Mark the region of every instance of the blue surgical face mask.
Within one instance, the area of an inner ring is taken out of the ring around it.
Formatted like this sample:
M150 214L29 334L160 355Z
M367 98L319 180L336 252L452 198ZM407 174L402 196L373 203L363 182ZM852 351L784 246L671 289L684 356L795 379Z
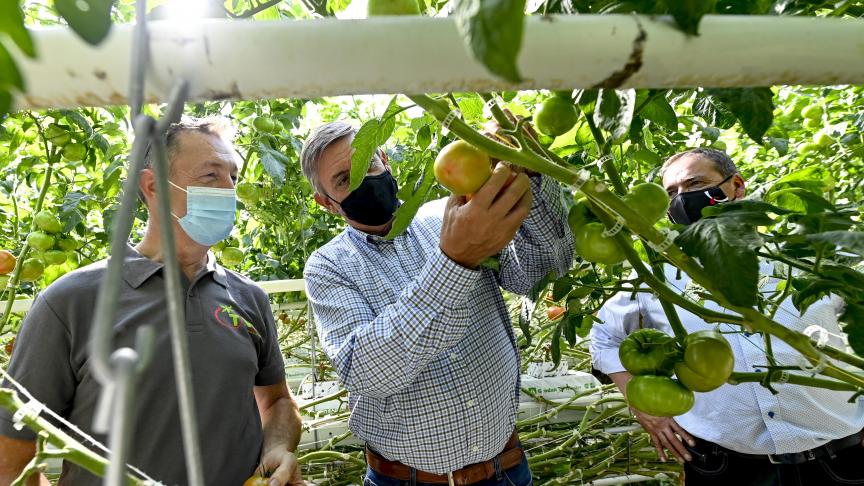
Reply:
M185 216L181 218L173 214L182 228L192 240L204 246L211 246L228 237L234 226L236 211L236 197L234 189L230 189L190 186L184 189L169 181L172 186L187 193L187 211Z

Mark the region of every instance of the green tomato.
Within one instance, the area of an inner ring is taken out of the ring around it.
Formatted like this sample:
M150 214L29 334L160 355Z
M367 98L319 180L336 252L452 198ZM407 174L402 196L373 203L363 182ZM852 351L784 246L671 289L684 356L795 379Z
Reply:
M61 153L65 159L75 162L83 160L86 155L86 148L83 144L75 142L77 143L71 143L63 147Z
M814 119L808 118L804 120L803 125L806 128L812 129L816 129L821 128L822 124L821 120L817 119Z
M638 330L630 334L622 343L619 348L619 357L626 370L634 375L653 375L672 376L676 362L680 359L680 353L676 342L674 338L656 329L647 328Z
M596 216L591 212L590 205L587 199L583 198L575 203L571 208L568 214L568 223L571 229L574 234L583 226L588 223L597 221Z
M57 247L62 250L67 252L75 250L80 248L80 243L72 238L64 238L57 239Z
M708 141L714 141L718 139L721 133L719 129L709 126L702 126L700 128L703 138Z
M36 258L30 258L25 260L21 268L21 272L18 279L23 282L33 282L40 278L44 272L44 266L43 262Z
M556 137L568 132L576 123L578 119L578 114L572 100L567 99L557 96L553 96L544 101L534 115L534 123L537 129L542 133L549 136Z
M826 133L820 130L813 138L813 142L820 147L826 147L832 144L835 141Z
M725 338L717 330L703 330L688 334L684 341L684 360L675 364L675 374L682 384L692 391L701 392L711 391L726 383L734 368L734 356L731 346Z
M807 154L817 152L822 148L818 144L814 143L805 143L798 147L798 152L801 154Z
M268 133L273 133L276 127L275 121L271 117L262 115L257 117L253 121L253 125L255 129L261 132Z
M236 247L224 247L220 253L220 259L222 264L228 266L236 266L242 263L245 257L244 253L240 249Z
M237 197L247 205L252 205L257 204L260 200L261 196L259 188L254 183L248 182L239 182L235 188Z
M371 17L374 16L413 15L420 15L419 7L416 0L369 0L367 4L367 16Z
M57 147L63 147L71 142L71 135L67 129L55 123L51 123L45 130L44 135L47 140Z
M622 198L630 207L653 225L665 215L670 205L670 199L665 189L660 185L653 183L642 183L633 187L629 193Z
M812 104L802 109L801 114L804 118L809 119L817 119L821 118L824 112L822 105Z
M664 376L644 375L632 377L626 386L627 400L632 407L649 415L663 417L671 417L680 415L690 410L694 404L695 398L693 392L684 387L676 380Z
M602 234L606 229L602 223L596 222L585 224L574 233L575 245L576 250L586 261L602 263L611 265L622 261L625 257L623 252L612 237L603 236Z
M723 151L727 150L727 146L726 143L721 140L716 140L711 144L711 148L715 148L714 149Z
M43 252L50 250L55 245L55 238L41 231L34 231L27 236L27 243L33 248L38 251Z
M34 221L37 227L42 230L51 233L57 233L63 230L63 225L59 219L53 213L43 210L35 214Z
M44 253L43 257L45 262L48 266L55 265L59 265L64 264L67 260L67 252L60 250L49 250Z

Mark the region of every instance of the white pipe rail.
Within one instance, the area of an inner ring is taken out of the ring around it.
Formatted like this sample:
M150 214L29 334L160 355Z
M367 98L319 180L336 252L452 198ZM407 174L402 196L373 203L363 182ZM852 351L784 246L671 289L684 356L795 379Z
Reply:
M864 82L864 20L765 16L707 16L701 21L699 37L688 37L675 28L669 18L619 15L578 15L527 18L523 46L518 63L525 80L516 86L496 78L470 56L452 18L382 17L364 20L327 20L276 22L228 21L151 22L151 69L147 81L146 102L165 102L174 79L190 80L190 101L201 100L314 97L327 95L469 91L487 92L514 89L560 89L602 87L638 87L645 88L762 86L780 84L834 85ZM132 38L132 25L116 25L107 40L93 49L64 27L33 29L41 58L33 61L16 52L15 57L28 84L28 93L16 99L17 109L127 104L129 80L128 55Z

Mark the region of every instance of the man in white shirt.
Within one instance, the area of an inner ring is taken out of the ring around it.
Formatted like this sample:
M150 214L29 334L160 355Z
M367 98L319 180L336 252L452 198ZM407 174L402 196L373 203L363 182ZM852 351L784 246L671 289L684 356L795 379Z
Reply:
M756 382L737 385L726 384L711 392L696 394L695 404L689 412L677 417L655 417L634 410L637 419L651 436L661 460L666 460L665 448L684 463L686 485L795 485L864 484L864 433L864 403L859 399L850 404L851 392L838 392L795 385L774 384L777 396ZM745 184L728 154L712 149L694 149L676 155L667 160L661 171L664 186L672 199L669 216L675 223L690 224L698 220L704 207L744 198ZM659 300L651 293L640 293L634 298L626 291L615 296L598 312L603 324L595 325L591 332L591 350L594 366L612 379L623 393L631 376L618 359L618 347L628 334L642 327L652 327L673 334ZM817 301L801 316L788 299L781 304L774 320L799 332L812 325L819 325L831 333L833 346L843 346L836 317L844 305L838 297ZM731 344L735 358L735 371L760 371L757 367L767 365L763 335L745 333L737 326L721 324L719 329ZM804 365L803 357L779 339L772 339L772 350L779 365ZM675 307L688 333L715 327L689 312ZM669 284L683 293L690 279L667 265L666 276ZM761 292L771 292L776 285L776 279L762 279ZM772 275L772 265L763 264L759 273ZM723 310L712 302L705 302L708 309Z

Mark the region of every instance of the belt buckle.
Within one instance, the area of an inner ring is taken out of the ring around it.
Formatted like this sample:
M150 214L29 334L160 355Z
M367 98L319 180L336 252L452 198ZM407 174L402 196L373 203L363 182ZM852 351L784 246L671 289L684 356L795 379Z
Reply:
M777 458L781 455L771 454L770 454L767 456L770 463L776 465L781 465L785 463L783 462Z

